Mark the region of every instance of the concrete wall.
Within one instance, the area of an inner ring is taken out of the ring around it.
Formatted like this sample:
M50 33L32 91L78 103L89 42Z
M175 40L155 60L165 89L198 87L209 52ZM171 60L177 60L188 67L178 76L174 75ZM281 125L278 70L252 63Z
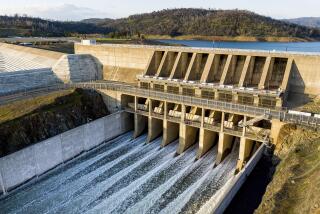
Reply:
M102 96L103 99L105 104L110 112L113 113L118 111L121 107L121 97L122 93L118 91L114 91L102 89L103 90L97 90Z
M101 80L102 78L102 64L100 64L99 60L92 56L87 54L83 54L77 55L69 54L71 55L65 55L61 57L57 63L53 66L52 70L56 76L64 82L81 82L95 80Z
M84 46L76 43L75 48L75 52L79 54L90 54L96 57L104 66L104 79L126 82L136 82L136 75L142 73L146 70L151 57L152 57L154 51L188 52L191 53L204 53L240 56L269 57L293 59L293 66L289 82L290 90L292 92L304 93L314 95L320 94L320 56L310 54L282 52L257 51L222 49L197 48L183 47L148 46L120 45L100 45Z
M320 56L300 56L296 55L298 56L294 56L293 66L289 82L289 87L290 91L298 93L304 93L314 95L319 95L320 93Z
M229 180L221 190L214 203L214 207L212 211L212 213L219 214L223 214L226 208L227 208L234 197L254 168L258 162L261 158L265 150L265 146L263 144L257 151L255 154L246 165L243 170L242 169L239 173Z
M8 191L22 184L31 179L44 173L84 152L94 148L103 142L111 139L133 129L133 124L128 113L122 112L113 114L76 128L36 144L0 159L0 191Z
M98 45L86 46L79 44L75 44L75 54L90 54L98 59L103 65L103 73L104 79L131 83L136 82L136 75L141 74L146 68L149 61L153 54L154 49L142 48L137 48L133 46L109 45Z

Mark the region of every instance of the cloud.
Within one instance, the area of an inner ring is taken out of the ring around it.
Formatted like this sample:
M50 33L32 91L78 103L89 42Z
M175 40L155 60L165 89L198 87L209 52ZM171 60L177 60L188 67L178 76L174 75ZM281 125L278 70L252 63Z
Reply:
M74 21L78 21L83 19L92 18L110 18L114 17L113 15L97 10L90 8L85 7L81 7L71 4L64 4L62 5L55 6L49 7L51 6L42 7L38 6L34 6L19 8L2 8L0 11L1 15L2 14L12 15L17 13L20 15L25 14L29 16L45 18L45 19L60 20L67 21L65 20Z

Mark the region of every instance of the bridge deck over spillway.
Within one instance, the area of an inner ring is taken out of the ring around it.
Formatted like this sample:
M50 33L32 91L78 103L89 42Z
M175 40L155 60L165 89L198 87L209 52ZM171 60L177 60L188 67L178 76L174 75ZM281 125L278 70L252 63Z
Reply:
M0 200L0 210L4 213L136 213L209 213L214 205L213 199L217 197L219 191L233 175L237 161L239 144L235 144L232 153L218 166L214 168L214 162L217 155L217 146L212 148L201 160L195 160L196 146L190 147L184 154L176 156L177 141L164 148L160 148L160 138L149 144L145 144L146 134L132 141L132 133L127 133L105 144L98 149L83 156L79 159L63 166L59 169L43 177L36 184L29 184L21 189L11 193L7 197Z

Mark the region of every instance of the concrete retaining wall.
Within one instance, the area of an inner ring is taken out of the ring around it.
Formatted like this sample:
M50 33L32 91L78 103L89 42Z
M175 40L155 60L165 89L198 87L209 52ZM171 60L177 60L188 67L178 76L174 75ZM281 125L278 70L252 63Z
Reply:
M154 50L150 48L143 48L143 45L139 48L134 46L100 45L94 45L88 46L79 44L75 44L75 54L90 54L99 60L103 66L103 78L106 80L110 80L131 83L136 83L136 76L143 73L147 66L150 58L152 57Z
M123 112L118 112L68 131L59 135L46 140L7 156L0 159L0 191L5 192L14 188L37 176L41 175L59 165L75 157L85 151L92 149L107 140L109 140L133 129L133 123L130 119L130 114Z
M223 214L225 210L229 205L232 200L254 168L258 162L261 158L265 149L265 145L262 145L255 154L246 165L244 169L226 183L218 197L217 197L214 208L212 213L217 214Z
M293 57L294 61L292 71L289 82L289 87L290 91L297 93L302 93L314 95L319 95L320 93L320 56L300 56L298 55Z
M79 82L95 80L101 80L102 78L102 64L93 56L86 54L81 54L77 55L72 54L68 55L65 55L59 59L59 61L53 66L52 70L55 75L60 79L65 82Z
M116 91L101 89L102 90L97 89L98 92L102 95L104 102L108 109L111 113L117 112L120 109L121 105L121 97L122 93L118 91Z

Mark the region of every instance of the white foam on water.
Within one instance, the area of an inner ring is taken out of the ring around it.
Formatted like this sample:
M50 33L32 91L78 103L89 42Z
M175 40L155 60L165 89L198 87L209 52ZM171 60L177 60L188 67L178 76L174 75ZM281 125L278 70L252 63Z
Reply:
M107 189L110 188L116 183L120 180L125 177L140 165L146 162L156 155L157 153L158 155L158 147L160 143L159 139L156 143L155 141L152 145L145 145L146 147L154 148L150 150L145 157L141 159L127 167L123 169L117 173L103 181L95 185L94 186L94 187L89 189L83 193L75 197L72 197L75 195L73 195L67 199L64 203L60 204L49 211L55 213L57 209L58 210L64 210L65 213L67 209L72 211L76 210L80 212L81 209L88 204L93 201ZM136 150L136 152L141 151L141 148ZM83 199L82 196L86 196ZM121 161L117 161L118 163ZM104 170L107 171L108 169ZM109 169L111 168L110 166Z
M166 167L170 164L171 160L169 159L175 155L175 151L171 153L170 153L163 158L165 161L158 166L147 173L143 176L133 182L128 186L127 187L122 189L105 200L93 210L88 212L89 213L94 213L102 211L105 213L109 213L125 200L131 194L138 188L147 180L157 173L158 173L158 171L165 167Z
M197 213L198 214L205 214L212 213L213 210L218 201L218 199L220 199L222 195L221 195L230 184L230 180L231 181L233 177L231 176L228 181L224 184L224 186L220 189L204 204Z
M80 171L84 169L99 160L105 157L111 153L124 146L130 141L130 137L131 133L127 133L115 139L117 141L114 147L109 150L102 153L90 159L86 159L82 162L58 174L55 174L51 177L42 181L23 190L16 193L12 196L15 200L14 206L9 202L13 201L4 199L1 203L0 207L2 210L6 210L6 212L10 212L10 208L18 207L19 209L28 204L36 201L37 199L42 198L51 193L55 190L61 187L61 184L71 177L75 175ZM44 187L47 191L42 191ZM17 213L17 210L13 211ZM142 141L146 139L141 139Z
M84 155L72 168L62 171L25 188L20 192L15 193L12 197L8 197L0 202L0 209L6 213L106 213L125 213L129 214L136 213L177 213L182 212L203 214L212 211L215 201L232 177L235 168L238 152L237 143L233 148L231 154L227 156L223 162L213 169L217 146L212 149L202 158L196 161L196 145L181 155L175 157L176 142L160 149L161 137L150 144L144 144L147 135L131 140L130 132L119 137L110 148L102 146L101 150L97 150Z
M193 157L194 159L194 153L190 152L186 158L190 158L182 165L184 165L180 170L175 173L177 173L164 183L147 195L144 199L137 203L132 207L129 208L125 213L129 214L136 213L143 213L147 211L161 196L164 193L170 189L183 175L188 170L188 166L189 166L194 162Z
M95 178L105 171L109 169L115 165L119 162L120 162L119 159L115 159L115 160L108 163L98 168L91 172L80 177L76 180L67 184L67 186L63 188L59 188L49 194L46 194L36 200L34 200L30 203L25 204L24 206L15 211L15 213L19 213L32 212L32 210L36 210L39 211L39 207L44 210L42 212L46 212L45 210L47 210L60 204L60 202L65 200L71 198L76 191L80 189ZM146 138L143 138L139 139L138 143L143 143L144 139ZM136 148L134 149L137 153L140 150ZM139 147L143 145L143 144L139 146L137 147Z
M205 175L195 182L190 186L189 186L187 190L186 190L181 194L173 201L166 206L159 214L164 214L179 213L183 206L188 202L190 198L193 194L200 186L210 173L211 172L206 172Z

